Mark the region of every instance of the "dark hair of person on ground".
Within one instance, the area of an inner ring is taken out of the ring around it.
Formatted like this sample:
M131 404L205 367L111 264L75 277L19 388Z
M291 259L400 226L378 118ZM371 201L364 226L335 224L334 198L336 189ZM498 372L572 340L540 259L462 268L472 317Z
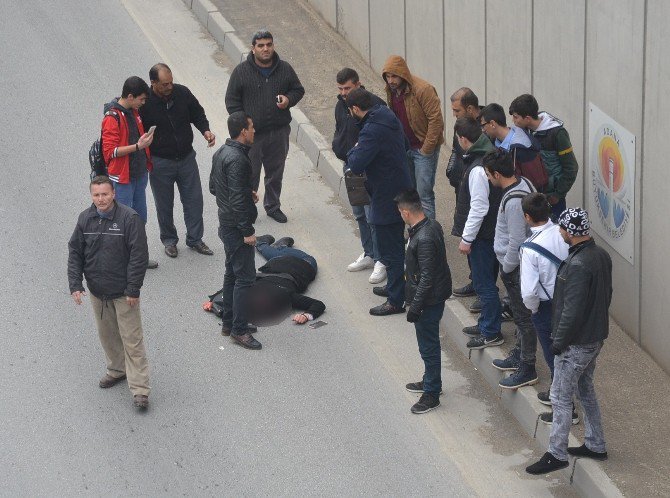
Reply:
M227 122L230 137L233 139L237 139L240 135L243 130L248 128L249 124L249 116L243 111L238 111L229 115Z
M506 116L504 110L502 106L496 103L491 103L484 107L481 111L479 117L481 123L482 118L485 123L492 121L496 122L500 126L507 126L506 120Z
M137 76L131 76L125 80L122 91L121 97L126 98L130 95L136 98L143 94L148 96L149 92L149 87L145 81L141 78Z
M538 119L539 106L535 98L529 94L522 94L514 99L510 105L509 110L509 115L517 114L523 118L528 116L534 119Z
M351 68L345 67L338 72L336 76L336 82L341 85L349 81L355 84L359 82L359 75L355 70Z
M476 142L480 137L482 133L481 126L479 122L473 118L469 117L463 117L457 119L454 126L454 130L457 136L465 138L472 143Z
M252 37L252 46L256 45L257 40L262 39L268 39L273 40L273 36L269 31L265 30L260 30L256 32L255 32Z
M108 176L102 175L98 175L91 179L90 185L90 189L93 185L100 185L109 184L112 188L112 190L114 190L114 186L112 181L110 180Z
M156 64L150 68L149 73L149 78L151 82L157 82L159 79L159 71L162 70L166 70L171 73L171 70L167 64L161 62Z
M515 171L512 156L506 150L499 148L485 154L483 158L483 165L488 172L492 175L496 172L506 178L510 178L515 175Z
M537 192L533 192L525 196L522 200L521 204L523 213L528 215L535 223L546 222L549 220L552 208L545 194Z
M476 95L470 88L466 87L462 87L452 94L451 99L450 97L451 102L459 101L464 108L470 106L477 108L479 105L478 97Z
M373 105L374 103L371 92L359 87L351 91L348 95L346 99L347 106L350 108L354 106L358 107L362 111L368 111Z
M423 210L421 201L420 197L418 193L415 189L409 189L400 192L394 199L397 204L399 208L406 209L413 213L419 213Z

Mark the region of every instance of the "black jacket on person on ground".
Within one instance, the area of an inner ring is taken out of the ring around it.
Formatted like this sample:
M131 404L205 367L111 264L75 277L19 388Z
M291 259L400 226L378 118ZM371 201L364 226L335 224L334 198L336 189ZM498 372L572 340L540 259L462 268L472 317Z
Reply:
M155 125L154 139L150 147L152 156L174 160L181 160L193 151L193 137L192 124L203 134L211 129L203 108L197 99L186 86L174 84L172 94L168 99L164 99L150 90L145 104L140 108L139 112L146 130Z
M275 51L270 73L267 79L261 72L261 68L256 64L252 53L232 71L224 100L228 114L239 111L243 111L252 118L256 132L260 134L264 132L280 128L287 125L291 122L291 114L289 108L295 106L304 96L305 91L296 73L289 63L281 60ZM277 95L285 95L289 101L289 107L282 109L277 106Z
M84 276L90 293L100 299L114 299L124 296L139 297L148 262L148 249L144 223L136 212L130 208L114 201L114 207L109 218L100 217L94 204L79 215L76 227L69 241L68 276L70 293L84 290L82 283Z
M443 302L450 297L452 290L452 283L450 270L447 260L443 229L438 221L426 218L408 229L409 239L405 255L405 263L406 283L405 287L406 301L410 311L418 314L422 312L425 307Z
M595 240L591 239L570 247L568 256L559 267L555 283L552 307L552 332L553 348L563 351L569 346L575 344L589 344L603 340L609 336L609 310L612 294L612 261L608 253L602 248L596 245Z
M332 149L338 159L346 162L348 151L357 143L360 130L357 119L350 115L345 98L340 95L337 96L338 101L335 107L335 122L336 126L332 143ZM386 106L386 101L373 94L373 106L378 104Z
M250 147L232 139L227 139L224 145L220 147L213 156L209 184L210 193L216 197L220 225L225 227L238 228L244 237L253 235L255 231L253 225L257 218L258 213L252 195L252 182L251 178L252 170L248 154Z

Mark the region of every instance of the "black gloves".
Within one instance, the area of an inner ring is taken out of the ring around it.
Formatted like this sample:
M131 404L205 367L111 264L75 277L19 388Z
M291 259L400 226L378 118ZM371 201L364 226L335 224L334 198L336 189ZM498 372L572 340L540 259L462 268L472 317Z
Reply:
M409 310L406 315L406 318L409 323L413 323L417 322L420 317L420 313L417 313L411 310Z

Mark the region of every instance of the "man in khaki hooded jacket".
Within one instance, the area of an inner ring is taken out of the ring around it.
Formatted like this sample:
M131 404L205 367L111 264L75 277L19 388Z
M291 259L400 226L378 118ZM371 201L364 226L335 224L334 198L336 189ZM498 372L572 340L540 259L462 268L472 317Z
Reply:
M444 122L441 110L441 102L434 87L424 80L412 75L404 59L396 54L388 58L383 68L382 75L386 83L387 102L402 124L409 145L407 153L411 178L420 196L423 209L427 217L435 219L436 213L435 207L434 184L440 146L444 141Z

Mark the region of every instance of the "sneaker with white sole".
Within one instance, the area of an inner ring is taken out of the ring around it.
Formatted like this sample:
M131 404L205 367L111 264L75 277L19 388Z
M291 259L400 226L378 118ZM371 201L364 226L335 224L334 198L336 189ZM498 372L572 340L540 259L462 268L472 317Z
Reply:
M357 260L352 263L348 265L347 270L350 272L355 272L360 271L374 267L375 263L371 257L367 256L364 253L359 256Z
M374 265L374 269L369 278L369 283L373 284L377 284L382 282L387 279L387 274L385 265L378 260Z

